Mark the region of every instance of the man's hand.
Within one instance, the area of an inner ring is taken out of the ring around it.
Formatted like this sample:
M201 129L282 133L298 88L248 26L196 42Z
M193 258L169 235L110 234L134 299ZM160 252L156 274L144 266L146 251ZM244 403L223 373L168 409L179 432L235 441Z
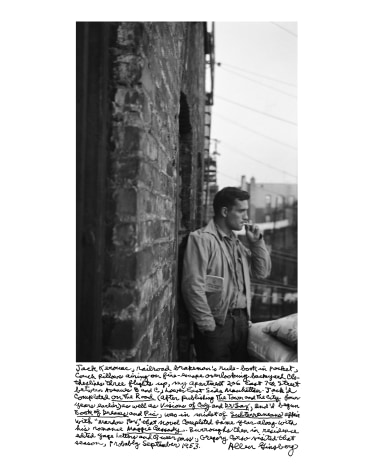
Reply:
M254 224L252 225L247 225L245 226L246 230L246 236L249 242L253 243L261 239L262 238L262 234L258 225Z

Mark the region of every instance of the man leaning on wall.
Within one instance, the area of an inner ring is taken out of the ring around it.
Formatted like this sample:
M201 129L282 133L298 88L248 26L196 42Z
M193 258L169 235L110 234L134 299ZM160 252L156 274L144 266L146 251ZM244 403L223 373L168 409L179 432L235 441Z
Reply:
M193 232L189 236L184 258L182 285L182 293L188 311L194 322L194 341L198 362L248 362L247 344L248 334L248 324L251 317L251 277L262 279L269 276L271 268L271 260L258 225L247 225L249 193L234 187L225 187L216 194L213 201L214 217L205 227ZM233 231L241 231L246 226L246 236L248 247L241 243Z

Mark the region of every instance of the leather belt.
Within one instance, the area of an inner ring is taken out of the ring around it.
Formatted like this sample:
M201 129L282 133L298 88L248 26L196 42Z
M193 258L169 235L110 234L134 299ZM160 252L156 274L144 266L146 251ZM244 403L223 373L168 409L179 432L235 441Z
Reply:
M236 308L229 310L228 313L233 316L239 316L247 313L247 309L245 308Z

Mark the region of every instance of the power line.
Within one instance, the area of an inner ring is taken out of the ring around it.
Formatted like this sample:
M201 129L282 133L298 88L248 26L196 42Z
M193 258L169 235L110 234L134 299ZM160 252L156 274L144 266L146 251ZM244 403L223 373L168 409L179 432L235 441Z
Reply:
M214 113L215 115L220 117L220 118L233 124L241 128L263 137L279 144L283 145L292 149L297 150L297 148L289 144L280 141L261 133L254 130L248 127L246 127L240 124L221 115L217 113Z
M220 62L216 64L219 66L222 66L222 64L228 67L228 68L232 68L243 72L261 77L270 80L290 86L295 88L298 87L294 84L274 78L261 74L245 69L222 62L221 64Z
M263 185L264 184L255 184L258 186L260 185L259 189L263 188L266 192L268 194L273 194L278 196L282 196L282 193L279 193L274 191L270 189L266 189ZM258 222L257 224L259 224ZM251 192L252 194L252 191Z
M256 285L264 287L268 287L283 288L291 290L298 290L298 287L296 286L290 285L286 285L276 280L268 280L266 279L265 281L260 283L258 282L252 282L253 285Z
M295 258L296 258L296 256L289 252L285 251L276 250L272 250L272 252L273 252L285 255L291 256Z
M234 148L228 144L223 141L223 145L224 144L229 148L235 152L251 160L258 162L263 165L265 166L293 177L297 179L297 176L288 172L265 163L261 161L250 156L250 155L243 152Z
M297 290L298 288L297 286L291 285L286 285L282 282L280 280L272 279L266 279L263 281L261 281L261 285L264 285L264 282L270 284L273 286L279 287L290 288ZM254 283L256 284L256 282L252 282ZM258 285L259 283L259 282L257 283Z
M285 122L292 125L297 126L295 122L281 118L271 114L264 112L261 111L238 103L225 98L218 95L216 95L217 98L235 105L255 112L269 117L277 120Z
M223 173L218 170L217 169L217 174L218 174L231 179L239 183L240 185L241 180L224 173ZM269 194L273 194L278 196L282 196L282 193L275 192L274 190L269 189L265 189ZM286 255L286 254L290 255L290 253L287 253L279 251L274 251L272 252L277 252ZM280 170L280 172L285 172L285 171L275 168L273 169L278 170ZM270 167L268 164L265 164L259 161L261 163ZM261 185L262 187L262 184L258 184L256 185ZM230 146L228 145L228 147L232 147ZM297 176L292 175L295 177ZM227 147L227 142L226 145Z
M273 254L272 252L271 256L272 258L281 259L285 262L289 262L296 263L297 261L297 259L293 258L289 258L289 257L276 254Z
M249 77L247 77L243 75L228 69L228 68L223 67L223 70L227 72L235 75L245 79L252 82L259 84L259 85L278 92L293 98L297 99L297 96L286 92L281 90L277 88L263 83L259 81Z
M240 179L236 179L236 178L229 175L223 173L217 170L217 174L219 174L225 177L229 178L238 182L239 183L240 183Z
M276 297L272 295L268 295L265 293L266 294L260 293L255 293L254 292L253 297L259 297L267 299L272 299L276 298ZM285 303L284 295L285 297L286 293L285 294L281 293L277 293L277 298L283 300Z
M270 281L266 279L265 281L260 283L258 282L252 281L251 284L259 287L274 288L280 288L290 290L298 290L298 287L290 285L278 284L270 283Z
M293 262L297 262L297 258L293 257L284 256L279 254L275 254L273 250L271 256L271 257L282 258L282 259L287 260Z
M271 23L287 32L288 33L296 37L297 37L297 34L296 34L289 30L285 28L281 25L275 22L271 22Z

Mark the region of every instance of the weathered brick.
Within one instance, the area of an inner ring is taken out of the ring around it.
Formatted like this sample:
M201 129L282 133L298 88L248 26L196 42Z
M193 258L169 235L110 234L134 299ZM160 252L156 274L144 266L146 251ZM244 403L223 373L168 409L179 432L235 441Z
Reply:
M149 99L148 100L148 96L145 96L143 107L143 118L144 124L149 130L151 126L152 116L152 111L153 105Z
M171 267L169 266L164 266L163 271L163 278L165 282L169 281L171 277Z
M147 248L143 250L136 253L137 257L137 274L138 278L144 278L148 276L150 274L155 262L154 256L153 252L151 248Z
M123 148L124 152L128 154L137 153L140 149L140 145L141 137L145 132L141 129L136 127L130 126L126 126L123 130L124 137L123 144Z
M158 269L155 272L151 273L149 277L140 283L139 287L141 295L140 306L147 305L150 307L151 301L155 295L158 297L157 290L162 286L163 282L162 271ZM154 317L156 314L154 311Z
M120 54L115 57L114 64L114 72L115 78L118 83L129 87L135 85L140 82L142 76L143 64L144 64L143 60L140 56L132 54Z
M116 161L113 165L112 173L115 185L123 186L131 180L135 181L139 173L140 161L138 158L131 158L121 162Z
M124 99L124 109L125 111L134 110L139 109L137 110L142 110L144 105L144 95L138 90L127 90Z
M137 211L137 194L136 189L132 188L119 188L114 192L113 197L116 202L116 211L118 218L122 221L126 217L130 215L135 215Z
M147 213L152 213L153 211L153 204L150 200L146 202L146 206L145 208Z
M143 157L151 161L157 162L158 161L159 151L159 147L158 143L155 138L150 134L146 134L146 132L143 136L143 140L141 141L140 152Z
M173 175L173 167L171 162L168 162L167 164L167 168L166 173L167 171L168 176L172 177Z
M146 62L143 68L141 81L142 81L143 86L151 98L154 99L155 97L155 84L154 80L152 76L151 70L148 64Z
M154 296L150 303L149 309L151 317L155 319L155 322L157 322L156 320L161 317L161 313L162 313L164 308L169 305L171 298L173 294L172 287L167 285L163 289L159 286L160 290ZM159 314L159 316L155 315Z
M195 205L200 208L200 188L197 165L198 152L203 152L205 59L203 48L203 23L133 23L117 24L117 41L112 51L111 87L113 91L110 147L110 194L108 199L107 242L105 279L110 286L104 290L104 322L105 329L104 359L110 361L174 361L176 340L176 241L179 224L176 220L177 206L181 212L179 191L183 190L181 197L188 203L187 218L191 222L195 216ZM184 144L179 128L180 92L187 97L191 133ZM187 152L188 160L180 167L179 153ZM181 189L177 186L179 170Z
M149 319L153 319L159 314L159 310L161 302L161 295L160 293L156 293L150 302L147 309L148 311L148 313Z
M151 241L155 241L163 236L163 222L160 220L154 220L150 228L151 229L150 234L150 239Z
M132 349L128 350L118 349L110 349L109 347L105 347L103 355L103 362L138 362L141 360L137 357L138 351L136 347Z
M123 49L128 48L133 51L139 50L142 40L144 36L143 33L145 28L143 23L139 22L130 22L126 23L122 23L120 27L118 27L117 32L117 45Z
M125 281L135 281L137 272L137 254L135 253L130 254L126 252L122 251L117 251L110 256L111 270L111 279L118 281L122 283Z
M136 303L137 295L138 292L135 290L126 289L117 287L109 287L106 291L104 295L104 308L106 311L119 313L121 311L125 309L133 303Z
M160 186L161 188L160 181L161 183L160 177L160 173L158 169L153 165L148 164L150 163L142 163L140 167L139 178L141 181L156 192L160 192Z
M134 249L136 245L136 227L135 223L121 223L114 227L113 239L113 243L117 246L125 246L130 249Z
M162 237L171 238L174 236L175 227L175 223L173 221L169 220L165 220L161 222L162 232L161 230L161 235Z
M118 314L111 316L106 316L105 324L107 325L107 347L110 349L116 349L129 350L135 348L145 333L145 327L148 322L147 313L144 309L141 313L134 304L123 310Z
M151 341L150 337L146 334L142 339L138 346L138 349L135 361L148 361L149 358L151 353Z
M108 346L112 349L128 349L134 347L136 341L135 336L136 326L133 320L123 320L121 321L117 320L114 324L113 328L110 335Z

